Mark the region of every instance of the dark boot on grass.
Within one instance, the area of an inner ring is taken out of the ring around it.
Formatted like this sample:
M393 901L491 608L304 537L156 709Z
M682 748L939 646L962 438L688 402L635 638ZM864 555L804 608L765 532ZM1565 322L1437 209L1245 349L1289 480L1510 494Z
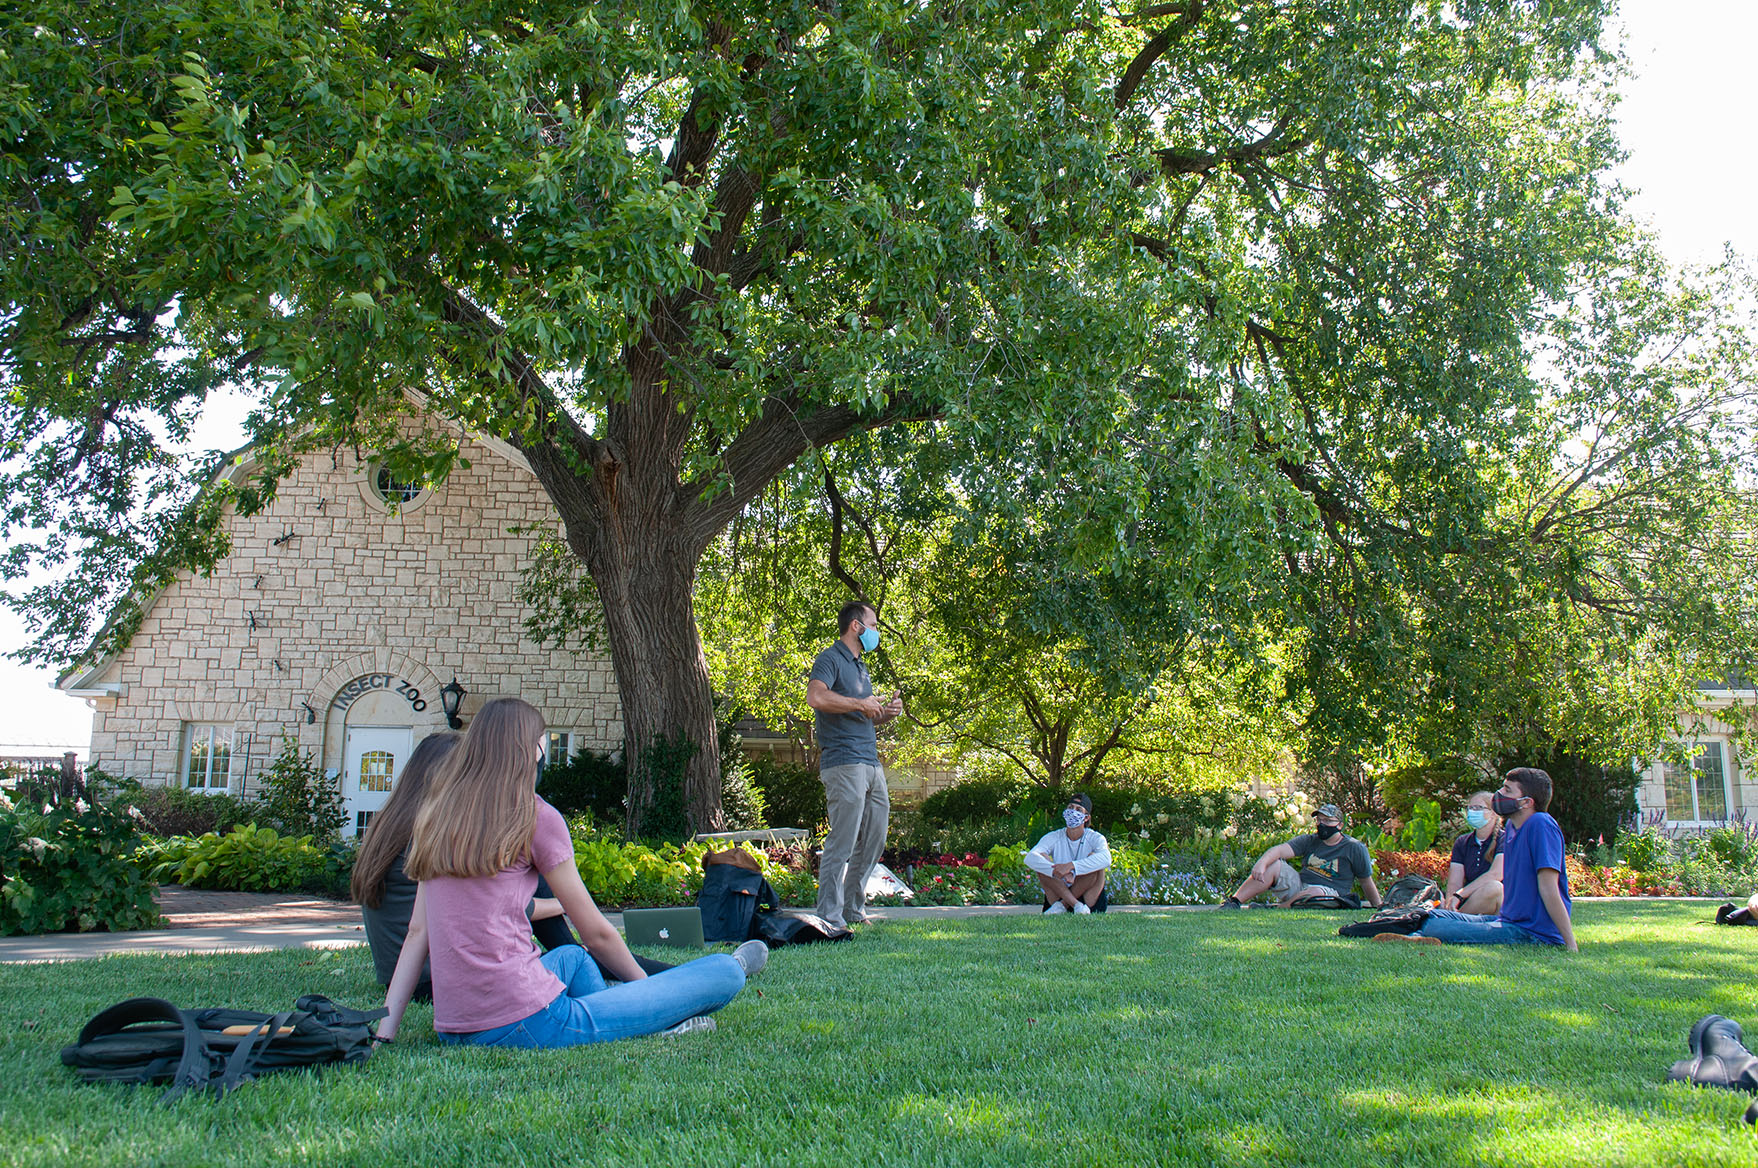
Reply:
M1743 1032L1738 1023L1719 1015L1709 1015L1699 1020L1688 1034L1688 1046L1693 1056L1675 1063L1668 1074L1670 1079L1695 1085L1718 1087L1731 1090L1758 1091L1758 1058L1743 1045Z

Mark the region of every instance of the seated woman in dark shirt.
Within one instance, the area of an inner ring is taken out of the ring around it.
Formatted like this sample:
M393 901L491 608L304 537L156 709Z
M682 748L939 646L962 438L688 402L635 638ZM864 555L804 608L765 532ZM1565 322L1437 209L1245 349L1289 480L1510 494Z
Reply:
M1442 907L1464 912L1481 914L1499 912L1503 895L1502 822L1492 809L1492 795L1481 790L1467 800L1466 819L1472 830L1458 836L1453 847Z
M351 898L362 907L363 921L379 982L389 987L407 934L418 884L403 873L403 861L431 775L462 739L462 734L446 731L429 735L416 747L402 771L386 804L374 816L358 852L351 880ZM579 943L567 924L560 905L541 878L531 910L534 937L545 951L564 945ZM431 1001L431 979L425 972L415 991L415 1001ZM636 956L637 963L650 974L670 967L667 963Z

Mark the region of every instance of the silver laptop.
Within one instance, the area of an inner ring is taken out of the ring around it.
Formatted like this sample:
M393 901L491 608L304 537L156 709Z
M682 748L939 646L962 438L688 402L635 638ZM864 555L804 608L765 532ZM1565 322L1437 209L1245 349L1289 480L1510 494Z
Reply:
M700 907L629 909L622 913L625 936L630 946L658 946L663 945L699 949L706 948Z

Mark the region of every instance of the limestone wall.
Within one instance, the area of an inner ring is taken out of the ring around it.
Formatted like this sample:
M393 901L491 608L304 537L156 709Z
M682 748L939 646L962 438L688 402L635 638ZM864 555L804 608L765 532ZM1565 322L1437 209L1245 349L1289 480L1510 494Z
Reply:
M415 740L444 724L439 690L454 677L469 691L462 708L466 717L493 696L516 695L536 704L553 728L574 733L574 747L621 748L621 718L609 658L540 648L525 636L516 589L535 536L508 531L514 525L554 521L554 512L529 469L506 447L466 441L463 452L472 465L394 512L373 491L374 465L347 451L306 457L262 514L229 520L232 549L210 576L181 578L156 598L131 646L79 688L117 687L117 694L97 699L91 750L95 766L150 782L182 782L186 724L217 723L234 728L231 790L246 793L288 734L332 769L340 768L348 726L408 726Z

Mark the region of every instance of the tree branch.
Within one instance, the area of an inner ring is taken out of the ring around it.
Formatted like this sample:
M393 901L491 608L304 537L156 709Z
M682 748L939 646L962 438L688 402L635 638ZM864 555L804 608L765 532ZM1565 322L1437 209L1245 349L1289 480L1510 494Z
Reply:
M1151 38L1137 54L1126 69L1114 92L1114 106L1119 112L1125 108L1155 62L1201 18L1204 0L1192 0L1180 13L1180 19Z
M1153 152L1163 174L1169 177L1190 174L1207 174L1218 166L1247 164L1296 152L1311 144L1311 139L1287 136L1285 132L1292 116L1286 115L1264 136L1254 141L1216 152L1212 152L1180 147L1167 147Z

